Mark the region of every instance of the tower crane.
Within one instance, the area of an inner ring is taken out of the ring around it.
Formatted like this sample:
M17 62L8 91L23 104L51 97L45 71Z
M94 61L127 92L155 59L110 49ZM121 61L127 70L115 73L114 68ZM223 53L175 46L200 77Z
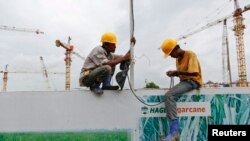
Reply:
M71 59L71 54L74 54L83 60L85 60L85 58L83 57L78 53L74 51L73 50L74 46L70 44L71 37L69 35L68 39L68 43L67 44L63 42L59 41L61 40L56 40L55 43L57 47L62 47L66 50L65 54L65 58L64 60L66 65L66 69L65 84L65 90L68 91L70 90L70 80L71 82L70 78L71 64L72 60Z
M4 71L0 71L0 73L3 73L3 86L2 91L5 92L7 91L7 87L8 77L8 73L41 73L39 72L14 72L16 71L12 72L8 71L7 67L8 69L8 63L5 67L5 70Z
M14 73L28 74L32 73L35 74L39 74L42 72L35 72L37 71L32 72L20 71L8 71L8 63L5 67L5 70L1 70L0 73L3 73L3 86L2 91L5 92L7 91L8 75L9 73L13 73L16 74ZM43 72L44 76L46 74L47 76L48 79L48 74L66 74L62 72L48 72L47 69L45 74L45 72Z
M65 55L65 59L63 60L65 60L66 68L65 83L65 90L68 91L70 90L70 77L71 61L72 61L71 58L72 51L74 47L71 44L70 46L70 41L71 39L69 35L68 40L68 44L63 43L59 40L56 40L56 46L59 47L61 46L62 47L66 49Z
M243 13L249 10L250 10L250 4L249 4L242 9L240 8L237 0L234 0L235 9L234 12L229 15L212 22L205 25L185 35L183 35L177 38L179 40L185 39L208 28L218 24L230 18L234 18L234 27L233 29L235 33L236 41L237 59L238 68L239 86L242 87L246 87L248 86L245 61L244 45L244 41L243 37L245 26L243 23L243 19L242 14Z
M235 6L235 11L233 16L234 18L234 27L233 29L235 33L236 43L237 56L238 68L239 86L246 87L248 86L246 70L245 57L244 44L244 40L243 38L245 26L243 23L242 9L240 8L237 0L234 0ZM246 8L250 9L250 5Z
M32 29L22 28L12 27L1 25L0 24L0 29L3 30L14 31L25 32L29 32L39 34L44 34L44 32L43 32L38 29L34 30L36 29Z

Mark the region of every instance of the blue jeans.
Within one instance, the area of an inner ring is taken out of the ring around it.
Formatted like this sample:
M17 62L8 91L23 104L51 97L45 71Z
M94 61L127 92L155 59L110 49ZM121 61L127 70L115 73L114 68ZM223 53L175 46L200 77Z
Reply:
M182 81L176 85L167 92L165 94L165 105L167 114L167 118L170 120L178 119L177 118L177 109L176 102L181 95L194 89L200 88L199 87L199 86L195 81L191 80L186 80Z

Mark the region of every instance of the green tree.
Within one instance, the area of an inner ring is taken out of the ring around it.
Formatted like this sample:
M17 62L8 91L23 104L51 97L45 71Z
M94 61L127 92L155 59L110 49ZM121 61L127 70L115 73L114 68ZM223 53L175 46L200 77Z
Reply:
M150 88L159 89L160 87L156 84L153 82L147 82L145 88Z

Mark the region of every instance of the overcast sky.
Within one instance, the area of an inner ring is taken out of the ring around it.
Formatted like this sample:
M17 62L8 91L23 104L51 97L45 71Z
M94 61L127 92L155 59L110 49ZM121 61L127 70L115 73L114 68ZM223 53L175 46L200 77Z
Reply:
M7 0L0 0L0 25L19 28L38 29L45 34L38 34L26 32L10 31L0 30L0 71L5 69L5 65L8 64L8 71L17 73L8 73L8 86L7 91L21 91L48 90L45 79L41 73L28 73L31 72L41 72L40 56L44 57L44 62L49 72L65 72L64 49L55 47L55 43L56 38L66 42L69 35L72 39L71 43L75 46L74 51L85 57L87 56L91 49L100 44L101 35L105 32L110 31L116 33L119 41L116 52L118 54L124 54L129 48L130 29L129 6L129 0ZM171 58L164 59L162 51L158 49L163 41L166 37L177 37L186 34L199 27L223 17L227 16L233 12L234 8L233 1L227 0L163 0L134 0L134 5L135 35L137 42L135 46L135 88L143 88L146 82L154 82L162 88L169 88L170 79L165 74L166 70L175 69L175 60ZM206 29L201 32L195 34L186 39L179 42L181 47L186 50L193 50L197 55L201 63L204 82L210 81L217 82L222 82L222 32L223 28L222 23ZM232 77L233 81L238 80L237 60L234 31L232 31L233 25L233 20L228 18L228 31ZM250 10L243 14L246 27L244 31L245 58L247 69L247 79L250 80L250 28ZM78 80L83 61L78 57L72 54L71 77L71 90L75 90L79 88ZM50 90L65 90L65 74L49 74L49 85L53 88ZM250 0L239 0L240 7L250 4ZM3 83L1 80L0 85L2 90ZM179 83L177 78L174 83ZM128 88L127 81L125 87ZM26 73L18 73L19 72L28 72ZM117 65L117 72L119 68ZM115 85L115 78L113 82Z

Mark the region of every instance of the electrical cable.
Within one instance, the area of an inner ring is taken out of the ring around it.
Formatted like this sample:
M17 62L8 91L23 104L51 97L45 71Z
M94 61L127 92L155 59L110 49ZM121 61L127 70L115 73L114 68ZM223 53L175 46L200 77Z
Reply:
M131 40L134 36L134 17L133 4L133 0L130 0L130 32ZM131 91L138 101L139 101L145 105L150 106L156 106L162 104L164 101L165 103L165 98L163 99L164 100L156 104L148 104L141 98L137 96L133 88L132 88L130 80L128 75L127 75L129 86ZM131 52L132 57L131 61L132 60L131 64L135 63L132 61L134 61L133 58L134 60L133 55L133 49L132 51L134 44L131 44L130 50ZM174 80L172 76L171 79L170 87L171 89L174 85Z
M166 98L165 100L165 96L164 98L161 102L154 104L150 104L146 103L143 99L138 96L137 95L133 89L132 88L130 83L129 76L127 76L129 85L131 91L138 101L139 101L143 104L149 106L156 106L162 104L164 101L165 103ZM170 86L170 90L174 85L174 79L175 78L171 77Z

